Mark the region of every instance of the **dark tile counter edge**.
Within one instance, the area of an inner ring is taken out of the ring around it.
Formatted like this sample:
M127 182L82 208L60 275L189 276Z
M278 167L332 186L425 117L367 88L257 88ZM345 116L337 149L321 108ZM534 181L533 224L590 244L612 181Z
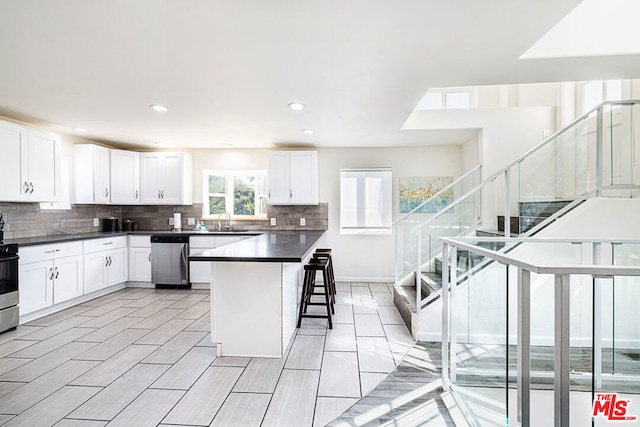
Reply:
M229 254L209 255L209 251L205 251L188 257L189 261L200 262L265 262L288 263L299 263L309 254L327 231L314 231L313 230L292 232L288 231L280 232L265 232L255 239L246 240L222 247L220 250L226 251L233 247L238 248L242 242L251 243L256 246L262 243L273 234L277 235L299 235L306 234L312 239L302 248L298 252L281 255L275 254L270 255L261 253L257 255L256 254L242 255ZM286 241L282 246L275 246L280 250L287 248L288 244ZM211 251L219 251L219 249L214 249ZM249 248L246 252L252 252Z

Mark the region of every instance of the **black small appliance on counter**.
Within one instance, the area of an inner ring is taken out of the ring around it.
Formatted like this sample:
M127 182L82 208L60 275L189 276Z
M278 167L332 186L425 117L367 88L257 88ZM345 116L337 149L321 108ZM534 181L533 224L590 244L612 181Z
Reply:
M127 219L128 220L123 220L122 225L122 230L125 231L134 231L135 229L135 224L133 220Z
M103 232L110 232L119 231L119 222L117 218L113 217L108 217L110 218L104 218L102 219L101 230Z

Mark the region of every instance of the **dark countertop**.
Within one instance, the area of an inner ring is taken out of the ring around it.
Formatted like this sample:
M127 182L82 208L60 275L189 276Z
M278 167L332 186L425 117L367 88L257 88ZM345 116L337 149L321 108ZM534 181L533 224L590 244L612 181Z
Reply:
M318 242L325 232L321 231L284 231L280 232L265 232L258 236L214 249L205 251L189 256L189 261L200 261L207 262L216 261L239 262L301 262L305 256Z
M264 232L258 231L234 231L230 232L183 230L181 232L140 230L140 231L95 232L74 234L70 235L61 234L23 238L9 239L5 239L2 243L15 243L21 246L29 246L56 243L71 242L73 241L106 238L117 236L138 235L156 235L160 234L183 235L226 235L257 236Z

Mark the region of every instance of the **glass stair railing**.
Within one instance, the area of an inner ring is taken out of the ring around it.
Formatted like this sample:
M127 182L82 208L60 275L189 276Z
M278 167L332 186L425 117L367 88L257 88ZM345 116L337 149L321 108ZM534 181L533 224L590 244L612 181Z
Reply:
M603 103L574 121L503 169L480 182L481 167L477 166L415 209L395 222L393 226L396 241L395 262L396 285L411 283L414 310L419 314L422 308L438 297L442 271L440 256L442 245L440 237L479 236L495 236L524 237L532 235L590 197L640 197L640 174L635 167L640 164L640 151L634 141L640 141L640 101L615 101ZM437 198L445 196L452 201L437 213L424 213L424 207Z

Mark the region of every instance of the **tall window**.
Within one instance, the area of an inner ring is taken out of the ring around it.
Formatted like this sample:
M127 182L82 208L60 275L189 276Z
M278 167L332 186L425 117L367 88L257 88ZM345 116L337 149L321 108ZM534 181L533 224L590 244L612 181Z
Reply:
M606 81L591 81L584 84L583 91L583 108L585 112L594 107L605 100L610 101L620 100L623 98L622 93L622 80L608 80Z
M203 175L203 218L217 217L220 213L229 213L235 218L249 217L266 218L267 180L266 171L228 171L204 170Z
M340 224L341 234L390 234L392 218L392 188L391 181L392 173L390 168L382 169L345 169L340 171Z

